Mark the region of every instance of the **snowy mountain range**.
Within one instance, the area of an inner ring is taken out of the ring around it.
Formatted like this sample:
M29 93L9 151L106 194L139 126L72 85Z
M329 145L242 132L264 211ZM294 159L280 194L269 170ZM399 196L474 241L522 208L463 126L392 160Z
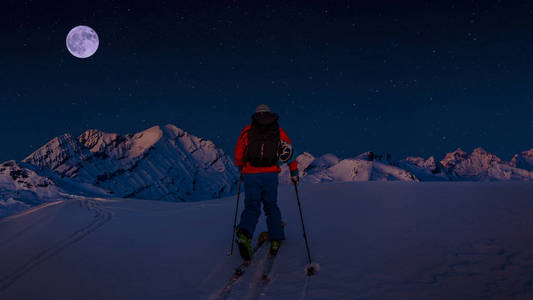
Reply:
M51 198L68 197L68 195L95 195L111 197L171 201L188 201L212 199L235 194L237 186L239 174L231 159L221 150L216 148L213 142L192 135L173 125L155 126L135 134L122 135L91 129L76 137L66 134L54 138L25 158L22 162L10 161L3 163L0 168L0 210L8 208L12 211L31 205L39 199L44 200Z
M315 159L310 153L303 153L296 158L299 163L299 173L303 181L312 183L329 182L376 181L388 181L392 180L409 181L496 181L515 180L526 181L533 180L533 149L516 154L510 162L505 161L481 148L476 148L470 155L460 149L447 154L440 162L432 156L426 159L419 157L409 157L395 162L388 160L383 160L381 156L368 151L353 158L340 159L332 154L326 154ZM284 183L289 183L288 168L283 168L282 175L279 179Z
M50 199L67 198L76 195L171 201L191 201L218 198L236 194L239 174L232 159L208 140L194 136L171 124L163 126L155 126L134 134L123 135L90 129L75 137L67 133L54 138L21 161L8 161L0 164L0 217L7 211L18 211ZM399 161L393 161L371 152L366 152L354 157L341 159L331 153L316 157L306 152L298 156L300 178L307 183L369 181L478 181L533 180L533 149L516 154L509 163L478 147L470 155L460 149L447 154L440 162L434 158L408 157ZM280 183L289 183L288 169L283 165L280 177Z

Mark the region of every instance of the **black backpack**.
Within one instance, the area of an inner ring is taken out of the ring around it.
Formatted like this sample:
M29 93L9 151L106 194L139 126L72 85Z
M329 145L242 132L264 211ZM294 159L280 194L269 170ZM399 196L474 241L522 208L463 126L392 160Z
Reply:
M261 167L267 167L276 165L279 159L281 142L280 139L280 128L278 122L278 115L270 112L260 112L252 115L252 120L251 127L247 134L248 142L248 146L246 152L246 159L252 166Z

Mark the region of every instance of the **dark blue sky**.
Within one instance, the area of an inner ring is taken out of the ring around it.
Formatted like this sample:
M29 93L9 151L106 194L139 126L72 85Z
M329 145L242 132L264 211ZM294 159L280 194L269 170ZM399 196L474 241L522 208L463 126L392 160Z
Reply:
M368 150L392 154L395 159L410 155L441 157L459 146L468 152L479 145L509 160L512 154L533 147L533 1L407 1L366 1L373 4L361 4L357 1L282 1L266 4L255 1L92 1L80 5L78 1L3 1L0 11L0 75L1 135L0 160L21 159L54 136L67 132L77 135L90 127L110 132L133 133L157 124L172 123L196 135L210 139L231 154L239 133L257 104L265 103L280 114L280 123L292 139L297 151L308 151L316 155L332 152L342 157L352 156ZM71 28L81 24L91 26L99 35L100 47L94 56L81 60L70 55L65 46L65 37Z

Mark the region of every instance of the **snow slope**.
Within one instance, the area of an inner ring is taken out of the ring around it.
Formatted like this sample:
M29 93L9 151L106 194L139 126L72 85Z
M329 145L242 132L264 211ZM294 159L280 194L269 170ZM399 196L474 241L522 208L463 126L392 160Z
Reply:
M289 186L281 186L279 200L285 221L287 237L272 270L272 281L263 289L258 289L253 266L233 289L228 299L465 299L481 298L502 299L531 299L533 295L531 265L533 261L533 221L532 183L511 181L507 182L372 182L304 184L300 187L303 212L310 242L313 259L322 265L319 275L308 278L302 275L306 260L294 190ZM239 260L238 256L227 257L231 235L235 198L197 202L178 203L129 199L77 198L55 201L0 220L0 299L207 299L225 284ZM263 218L259 224L257 233L265 229Z
M120 135L115 133L106 133L95 129L88 130L75 139L68 133L55 138L25 158L24 162L53 171L62 177L74 179L78 182L92 184L106 191L111 195L117 197L129 197L153 200L183 201L188 200L201 200L217 198L235 193L238 176L238 172L230 158L214 145L211 141L193 136L171 124L160 127L156 126L135 134Z

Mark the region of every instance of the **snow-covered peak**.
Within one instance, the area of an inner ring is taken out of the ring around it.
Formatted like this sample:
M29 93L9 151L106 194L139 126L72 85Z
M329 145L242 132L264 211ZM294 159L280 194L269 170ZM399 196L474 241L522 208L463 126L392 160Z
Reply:
M339 163L339 158L336 156L330 153L326 154L325 154L320 157L315 159L306 166L302 166L301 168L308 174L316 173L331 167L336 164Z
M215 144L209 140L195 136L171 124L163 125L163 132L168 141L173 146L191 154L195 159L216 169L217 171L222 172L231 165L231 168L235 168L231 160L226 159L222 159L225 155L222 149L217 149Z
M431 156L427 159L425 159L421 157L409 157L399 162L408 163L417 167L426 169L432 172L433 173L437 173L439 170L439 165L433 156Z
M132 143L130 153L130 157L135 157L141 155L148 149L159 141L163 135L163 131L162 131L160 126L157 125L137 133L133 135L132 139Z
M301 170L305 170L315 159L315 157L311 154L307 152L301 153L303 154L298 155L296 159L298 163L298 168Z
M108 133L94 129L90 129L81 134L78 138L78 141L91 152L97 155L104 155L116 159L134 159L141 156L158 142L163 135L162 129L158 126L154 126L133 135L130 134L122 135L115 133Z
M298 164L299 177L302 178L306 176L307 175L306 170L311 163L315 160L314 156L307 152L304 152L296 157L295 161L296 160ZM281 167L281 171L279 175L279 182L285 184L291 183L290 178L290 174L288 166L284 163Z
M167 135L168 134L171 138L181 137L187 132L182 129L172 124L167 124L163 126L163 129Z
M78 137L78 141L82 144L87 148L88 148L90 152L100 152L105 151L108 145L114 144L114 147L123 140L124 140L121 136L115 133L106 133L102 131L95 129L88 129Z
M117 196L149 199L180 200L217 198L234 192L238 176L237 171L231 159L224 155L223 151L217 148L213 142L190 134L174 125L168 124L164 126L155 126L134 134L121 135L116 133L108 133L94 129L87 130L76 139L68 134L55 138L28 157L25 161L53 171L64 178L70 178L79 182L92 184Z
M375 161L371 161L364 159L351 158L349 159L344 159L324 170L308 175L305 179L306 181L315 183L322 182L341 182L364 181L394 181L398 180L403 181L419 181L417 177L410 172L397 167Z
M32 165L22 164L12 160L0 163L0 187L4 189L21 190L44 190L50 187L56 187L55 183L51 179L39 175L36 171L31 168Z
M56 200L62 196L62 190L49 178L38 174L35 166L26 163L22 163L11 160L0 164L0 218L23 210L42 203L43 201L52 200Z
M437 181L448 180L448 177L442 171L442 166L439 162L438 163L432 155L427 159L420 157L408 157L402 160L398 161L397 165L401 168L409 171L417 176L420 180L425 181Z
M501 159L495 155L491 153L486 151L484 148L480 147L474 149L470 156L476 158L478 158L482 160L486 160L487 159L495 161L501 161Z
M437 163L434 157L435 156L431 156L426 160L425 165L427 167L432 167L436 166Z
M363 153L362 153L358 155L354 158L352 159L361 160L365 160L370 161L374 160L374 153L372 151L368 151Z
M457 148L456 150L450 153L447 153L445 157L441 160L441 164L446 168L450 168L454 167L457 163L461 162L468 158L468 154L460 148Z
M23 161L34 165L43 168L55 169L62 165L68 164L69 165L76 164L81 159L88 157L87 149L83 147L80 143L69 134L66 133L54 138L28 156Z
M524 169L529 171L533 171L533 147L532 149L525 151L522 152L514 155L510 163L513 167Z
M476 148L476 150L475 148L470 156L471 159L476 161L480 164L485 165L489 165L491 166L497 163L502 163L503 161L497 156L496 155L486 151L486 150L480 147Z
M458 178L486 180L490 180L490 169L504 163L500 158L493 154L488 152L480 147L475 149L470 155L459 149L452 153L447 154L445 158L441 161L442 165L448 169L448 171L453 177Z
M331 182L372 181L394 180L409 181L419 181L417 177L408 171L399 168L395 166L377 161L373 161L375 155L371 152L366 152L354 158L350 158L341 160L336 156L330 153L323 155L319 158L315 158L310 154L306 152L297 157L299 173L303 181L314 183L325 182ZM282 166L282 172L280 176L280 183L289 183L288 169Z
M339 162L339 158L333 154L329 153L327 153L318 158L316 161L317 164L321 164L327 166L331 166L338 163Z
M415 165L419 167L424 168L426 167L426 161L424 158L420 157L414 157L410 156L401 161L403 161L409 163L413 165Z

